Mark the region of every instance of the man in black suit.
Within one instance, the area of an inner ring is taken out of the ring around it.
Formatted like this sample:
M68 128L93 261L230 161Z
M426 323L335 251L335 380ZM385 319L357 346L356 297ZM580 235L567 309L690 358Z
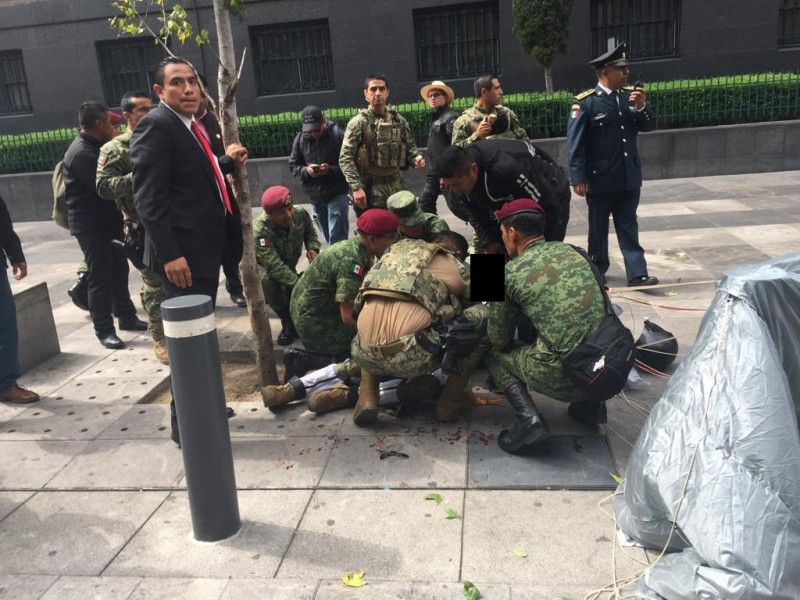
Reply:
M162 102L138 123L131 140L132 176L135 206L146 232L144 262L161 275L165 298L194 294L206 294L215 302L219 280L219 272L225 249L225 216L233 212L232 204L236 200L227 193L224 176L246 161L248 152L239 144L230 144L224 157L216 158L194 118L200 104L200 91L195 70L189 62L174 56L161 61L156 71L154 89ZM172 407L172 439L180 445L173 400Z

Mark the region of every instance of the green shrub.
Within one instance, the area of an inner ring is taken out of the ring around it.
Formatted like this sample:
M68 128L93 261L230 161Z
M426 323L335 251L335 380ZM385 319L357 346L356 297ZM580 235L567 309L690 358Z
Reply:
M800 75L796 73L763 73L755 74L647 83L648 101L658 118L658 128L664 129L784 120L800 118ZM60 160L77 132L73 128L0 137L0 173L48 171ZM539 93L508 94L504 98L504 105L514 111L532 139L565 136L572 94L560 91L550 95ZM248 148L251 157L276 157L289 156L292 142L301 126L300 113L292 111L269 115L243 116L239 119L240 141ZM397 110L408 120L417 144L423 147L427 142L430 112L425 102L420 101L396 105ZM355 106L325 109L326 117L344 127L358 110ZM461 97L454 102L454 109L463 110L474 103L470 97Z

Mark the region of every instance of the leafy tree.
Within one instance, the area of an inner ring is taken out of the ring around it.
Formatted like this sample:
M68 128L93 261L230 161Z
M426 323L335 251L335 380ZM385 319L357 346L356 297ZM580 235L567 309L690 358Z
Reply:
M566 50L566 43L570 30L569 23L575 0L513 0L513 30L519 41L523 52L533 56L544 68L546 89L547 93L553 93L552 66L558 53L564 54Z
M247 299L251 328L254 335L255 356L261 385L278 384L278 380L267 308L256 265L251 219L252 214L246 166L241 166L236 172L233 185L241 215L244 244L244 254L240 265L242 281ZM169 54L173 55L166 42L171 36L182 43L191 40L200 45L209 43L210 36L207 30L196 31L189 19L186 11L178 0L116 0L111 4L120 14L110 19L111 27L123 34L133 35L150 34ZM239 140L235 95L245 55L237 71L231 23L231 16L244 17L242 0L212 0L216 27L218 70L218 103L216 110L221 127L225 146Z

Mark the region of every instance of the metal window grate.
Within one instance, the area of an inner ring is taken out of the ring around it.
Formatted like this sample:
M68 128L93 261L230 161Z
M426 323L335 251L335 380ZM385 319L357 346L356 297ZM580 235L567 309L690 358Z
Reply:
M254 53L254 64L258 95L265 95L333 89L335 85L329 27L327 19L315 21L275 24L250 28L251 45Z
M601 55L621 42L626 41L632 58L639 60L676 56L680 55L680 20L681 0L592 0L591 7L592 40L595 56Z
M96 42L96 48L105 100L107 105L117 107L124 92L137 91L151 92L156 68L160 61L166 54L162 47L156 44L152 37Z
M448 78L473 76L501 72L499 33L499 16L498 1L473 4L459 4L457 8L449 7L413 11L415 38L417 49L418 77L419 81Z
M781 0L779 11L779 21L780 33L778 43L779 47L787 47L800 45L800 0Z
M22 54L21 50L14 50L0 52L0 115L32 112L30 99Z

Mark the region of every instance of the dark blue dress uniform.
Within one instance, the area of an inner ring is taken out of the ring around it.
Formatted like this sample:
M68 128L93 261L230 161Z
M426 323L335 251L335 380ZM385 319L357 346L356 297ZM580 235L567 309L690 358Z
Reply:
M651 279L650 283L656 283L655 278L649 278L643 249L638 242L638 224L636 215L642 182L640 158L637 147L637 134L655 129L656 118L647 105L638 112L629 99L634 86L627 86L617 92L609 93L599 85L576 96L571 107L567 131L567 148L571 185L587 184L587 202L589 209L589 229L588 252L603 274L610 265L608 254L608 218L612 214L619 244L624 260L628 283ZM624 46L620 45L606 57L595 59L591 64L598 66L610 65L625 66ZM613 60L615 54L621 54L621 59Z

